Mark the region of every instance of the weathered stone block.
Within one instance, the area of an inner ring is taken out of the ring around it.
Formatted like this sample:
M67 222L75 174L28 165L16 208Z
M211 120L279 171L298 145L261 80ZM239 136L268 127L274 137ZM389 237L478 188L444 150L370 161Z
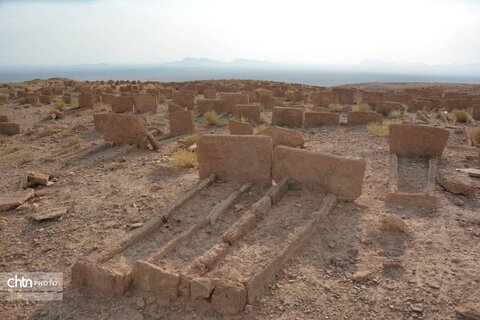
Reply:
M271 126L265 129L260 135L266 135L272 137L273 147L280 145L292 147L299 147L304 145L304 139L301 133L297 131L289 129L278 127Z
M170 135L175 136L193 134L195 130L193 111L189 110L184 111L172 112L168 114L169 120L170 131Z
M137 260L134 265L133 270L133 284L136 288L156 294L163 298L172 299L176 298L178 294L178 288L180 281L179 275L163 270L157 266L141 260Z
M213 89L206 89L208 90L204 90L203 93L204 99L216 99L217 91Z
M349 126L356 125L366 125L366 124L374 122L383 123L383 115L376 112L368 111L364 112L348 112L347 117L347 123Z
M195 94L187 92L175 92L173 95L172 102L190 110L194 110L195 100Z
M104 124L103 129L104 137L106 141L111 141L117 144L125 144L136 145L144 149L147 145L147 122L145 116L135 115L110 114L107 120Z
M361 195L366 163L364 160L357 158L345 158L323 153L281 146L274 148L273 163L273 177L276 182L286 178L292 178L308 188L323 193L331 193L345 199L353 201Z
M130 112L133 111L133 100L131 96L114 96L110 98L110 99L112 110L113 112L118 113Z
M417 157L438 157L440 158L447 143L449 136L449 131L445 129L426 126L405 124L391 124L389 127L389 143L390 153L395 153L399 156L412 158Z
M135 108L136 111L142 113L146 112L157 113L157 98L155 95L146 93L145 94L141 93L135 93L131 95L133 96L132 97Z
M275 126L299 127L303 126L304 119L304 115L305 111L301 109L297 108L278 107L274 107L272 111L272 125Z
M211 299L212 308L219 313L229 315L237 314L243 310L247 301L247 297L246 290L244 285L240 283L223 281L216 281L215 288L212 295L212 301Z
M98 131L103 131L103 128L107 120L109 119L110 113L94 113L93 115L94 129Z
M248 120L248 121L252 121L256 123L260 123L260 121L261 107L257 105L236 105L235 108L235 115L237 119L241 119L242 117Z
M235 120L230 120L229 125L229 133L232 135L253 135L253 128L251 124L246 122L243 122Z
M18 134L21 132L19 123L14 122L0 122L0 134L10 136Z
M233 114L235 113L235 106L241 104L249 104L249 96L246 94L240 93L224 92L220 92L219 97L223 102L223 104L226 110L226 112Z
M95 101L95 97L93 93L89 92L82 92L78 97L78 107L81 108L94 108Z
M199 173L201 180L213 174L219 179L223 181L250 182L271 186L271 173L272 139L266 136L216 135L202 135L197 142L197 149Z
M196 110L198 114L203 114L208 111L215 111L217 114L221 114L227 111L222 100L210 99L200 99L198 100L197 101L197 110Z
M326 112L305 112L305 116L304 125L306 128L311 127L326 125L339 125L340 121L340 114L338 113Z

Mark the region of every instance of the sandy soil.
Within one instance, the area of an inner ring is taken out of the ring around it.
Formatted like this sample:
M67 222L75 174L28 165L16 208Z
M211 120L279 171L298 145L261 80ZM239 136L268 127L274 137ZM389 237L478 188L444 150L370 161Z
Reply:
M336 209L324 219L314 238L286 264L253 305L247 305L246 312L235 316L221 316L211 311L206 304L183 301L164 301L144 292L130 290L121 299L104 296L70 286L71 265L80 257L94 257L113 244L127 238L135 226L163 212L175 199L198 181L197 168L176 170L172 162L172 153L178 146L177 139L164 140L160 151L116 147L65 166L65 161L76 149L103 144L103 135L93 130L92 110L67 110L65 120L44 120L51 112L52 106L27 107L13 103L8 106L9 117L20 123L25 133L3 139L0 145L0 192L7 193L18 189L18 181L28 171L37 171L51 174L55 183L52 187L37 187L37 196L15 210L0 213L0 272L21 270L28 271L63 272L65 283L64 300L60 302L0 302L0 319L358 319L457 319L455 308L480 297L480 203L477 190L475 196L467 197L450 194L437 184L434 192L439 201L439 207L434 213L401 207L387 209L383 200L388 191L389 169L388 138L371 136L365 127L350 128L345 126L300 129L306 140L305 149L345 156L356 156L366 160L367 166L362 196L353 203L339 203ZM270 242L272 250L278 249L277 243L292 231L288 228L299 221L290 221L286 212L307 217L321 200L300 191L290 191L275 212L285 218L269 220L267 226L277 226L267 238L262 230L258 238L238 243L235 254L210 272L228 273L230 264L261 260L272 251L255 251L256 241ZM164 228L155 241L146 241L147 249L132 248L111 263L130 263L140 254L154 254L159 245L190 226L193 222L240 185L220 184L201 193L178 213L177 220ZM243 209L227 211L222 222L199 233L183 251L177 251L155 262L179 268L187 261L207 250L223 231L255 201L259 199L266 190L254 188L240 199ZM446 170L476 166L474 160L467 160L465 156L479 154L468 150L447 148L439 166ZM424 163L419 162L411 169L400 169L402 188L421 188L425 180ZM391 233L380 229L381 220L390 213L399 217L407 224L407 233ZM62 219L36 222L31 219L31 213L65 206L69 211ZM158 114L148 116L149 123L167 133L166 105L162 105ZM200 121L196 125L201 133L228 133L227 119L223 119L222 125L213 128ZM463 145L462 125L451 123L449 145ZM364 84L356 86L363 89L405 88L409 85ZM246 264L244 271L249 272L254 266ZM452 84L452 90L467 87ZM366 274L365 279L357 278L359 272ZM266 111L261 118L268 119L271 115ZM475 91L477 87L468 86L468 90ZM412 115L405 115L405 119L416 118Z

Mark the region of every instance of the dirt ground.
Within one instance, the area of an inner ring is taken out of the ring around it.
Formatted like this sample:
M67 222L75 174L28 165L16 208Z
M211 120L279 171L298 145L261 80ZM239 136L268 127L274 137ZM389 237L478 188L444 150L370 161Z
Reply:
M54 186L37 188L35 197L16 209L0 213L0 271L62 272L64 276L64 301L40 302L0 301L0 319L306 319L461 319L455 308L474 304L480 313L480 204L478 195L479 179L472 179L477 187L475 195L469 197L450 194L437 184L434 189L439 205L435 212L400 206L386 208L384 199L389 190L389 156L388 137L375 137L368 133L366 126L341 126L298 129L306 137L305 149L348 157L353 156L365 159L367 164L362 195L353 203L341 202L322 222L313 239L288 262L253 305L247 305L245 312L235 316L222 316L211 311L206 304L178 300L166 301L144 292L130 290L120 299L92 293L87 289L70 287L71 266L80 257L93 257L113 243L126 239L136 226L161 213L181 194L198 182L198 168L176 169L172 161L172 153L178 146L178 138L162 140L160 151L117 147L104 153L105 161L97 154L67 166L64 161L76 150L105 143L102 134L93 130L92 110L80 109L65 112L65 120L44 120L51 112L52 106L26 106L14 104L8 106L8 116L21 124L23 134L2 138L0 146L0 193L17 191L19 179L28 171L46 172L53 176ZM478 152L446 147L440 166L445 170L475 166L475 160L467 160L466 155L478 155ZM200 195L182 214L186 219L197 210L207 210L232 189L216 191L216 196ZM406 233L392 233L380 229L382 219L389 214L397 215L406 223ZM37 222L31 219L32 213L66 206L68 212L62 219ZM418 188L423 182L423 163L418 163L402 183L403 188ZM148 115L149 123L167 134L166 104L162 104L159 113ZM228 133L228 119L223 117L221 125L213 127L199 120L195 124L200 133ZM448 126L450 131L449 145L463 145L462 125L453 123ZM168 257L177 268L184 260L196 255L195 250L187 250ZM288 205L295 202L295 195L289 192L285 206L275 210L307 212L307 208ZM241 203L246 207L258 199L263 190L253 190ZM208 239L200 234L194 247L209 246ZM381 90L386 88L378 83L357 87ZM264 241L279 241L283 235L280 231ZM266 111L261 117L268 119L271 115ZM208 235L218 237L218 230ZM233 259L225 265L239 263ZM315 206L315 201L311 199L308 205ZM229 212L232 220L237 213Z

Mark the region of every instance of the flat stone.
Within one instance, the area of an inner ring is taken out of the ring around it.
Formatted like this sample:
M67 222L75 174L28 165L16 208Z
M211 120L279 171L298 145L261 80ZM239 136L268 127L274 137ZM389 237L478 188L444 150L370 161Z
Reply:
M16 191L15 192L7 193L0 195L0 212L5 211L11 210L16 208L34 196L34 190L30 188L28 188L28 189Z

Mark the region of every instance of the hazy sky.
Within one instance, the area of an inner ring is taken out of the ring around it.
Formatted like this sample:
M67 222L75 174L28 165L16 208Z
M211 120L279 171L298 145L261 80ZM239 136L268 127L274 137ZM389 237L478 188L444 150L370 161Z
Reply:
M357 63L366 60L379 60L397 63L455 64L480 63L480 1L470 0L296 0L157 0L83 0L18 1L0 0L0 65L60 65L106 63L152 63L179 60L185 57L204 57L224 61L242 58L290 63L341 64Z

